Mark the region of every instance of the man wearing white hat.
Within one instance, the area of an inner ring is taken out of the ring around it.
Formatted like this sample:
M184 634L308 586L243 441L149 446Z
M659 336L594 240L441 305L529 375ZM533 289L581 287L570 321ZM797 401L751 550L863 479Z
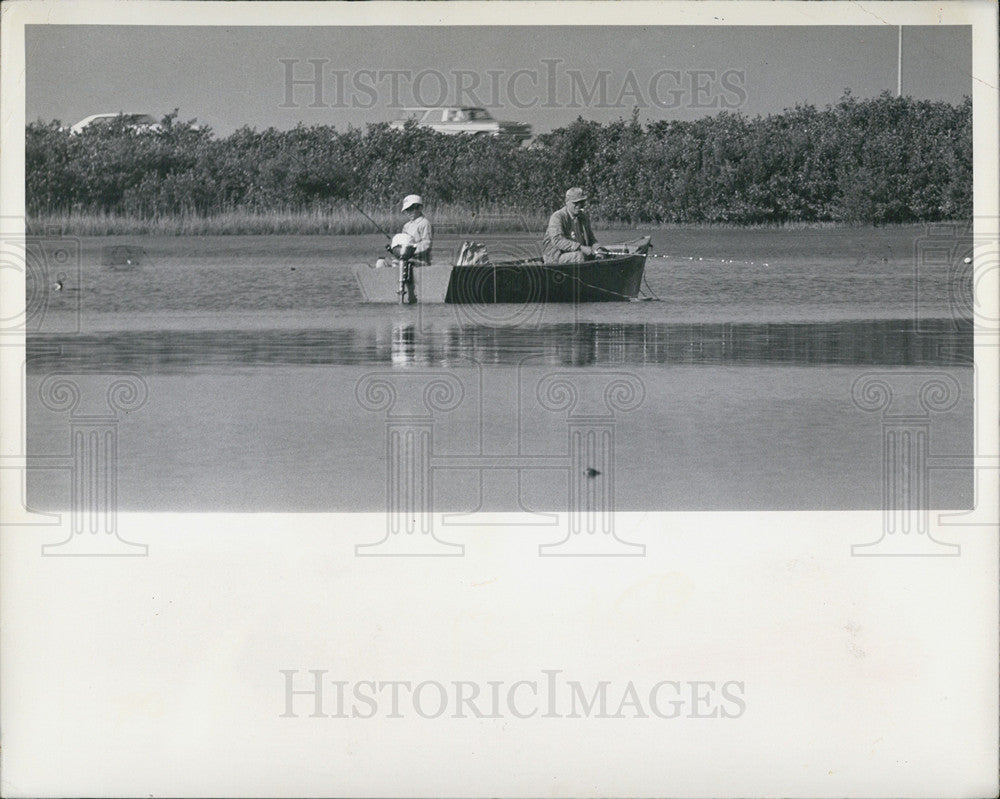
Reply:
M567 190L565 197L565 206L553 213L549 220L543 245L543 257L545 263L575 263L594 258L595 251L599 249L585 209L588 197L580 187L574 187Z
M409 214L409 221L404 224L403 232L411 237L414 247L414 254L411 259L422 265L429 265L431 261L432 233L431 225L428 219L422 215L423 202L420 195L412 194L405 197L402 204L402 212Z

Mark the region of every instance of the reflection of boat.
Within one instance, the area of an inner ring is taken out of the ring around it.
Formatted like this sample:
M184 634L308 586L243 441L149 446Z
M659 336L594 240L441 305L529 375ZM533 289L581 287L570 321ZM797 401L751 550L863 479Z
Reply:
M581 263L545 264L539 259L491 262L487 260L476 264L414 266L412 270L413 294L418 302L465 304L515 303L520 304L628 301L636 298L640 289L650 240L646 238L615 246L610 255ZM382 268L360 265L354 269L364 300L368 302L395 303L400 301L400 277L398 268Z
M971 320L937 319L834 320L811 322L664 322L657 313L634 313L634 322L569 320L573 315L556 314L568 321L526 325L484 325L471 320L469 314L438 315L418 321L409 314L361 314L346 318L317 316L317 328L172 329L106 331L91 333L29 335L26 342L28 370L37 375L59 370L96 373L138 371L144 374L175 374L208 369L225 371L230 368L319 365L375 366L390 363L449 367L464 364L518 365L530 358L546 364L576 366L597 364L611 367L677 364L692 365L774 365L907 366L971 368L973 361L973 326Z

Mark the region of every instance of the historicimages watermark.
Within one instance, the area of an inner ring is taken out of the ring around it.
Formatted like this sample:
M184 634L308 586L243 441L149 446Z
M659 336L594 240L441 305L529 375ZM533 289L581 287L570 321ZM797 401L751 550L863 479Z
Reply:
M534 719L632 719L643 718L736 719L747 711L745 682L737 680L661 680L657 681L609 680L592 681L569 679L562 669L542 669L538 675L512 680L349 680L332 678L328 669L282 669L280 686L283 696L281 718L369 719L373 718Z
M381 106L397 109L412 106L439 106L447 104L496 108L654 108L665 109L692 108L730 110L744 106L748 98L745 71L734 69L674 69L613 71L608 69L586 70L566 67L562 58L541 59L536 66L514 70L428 69L338 69L329 58L279 58L283 90L280 108L353 108L368 109Z

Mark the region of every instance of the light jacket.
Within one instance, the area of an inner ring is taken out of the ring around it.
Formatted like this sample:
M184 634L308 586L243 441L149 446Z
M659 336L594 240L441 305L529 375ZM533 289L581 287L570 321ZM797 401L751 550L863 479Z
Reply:
M414 260L424 264L431 264L432 230L429 220L423 215L404 224L402 232L408 234L414 240L415 250Z
M543 255L545 261L557 261L561 253L578 250L582 246L592 246L596 241L589 219L583 210L579 210L576 219L571 215L568 209L564 206L552 214L549 220L543 245Z

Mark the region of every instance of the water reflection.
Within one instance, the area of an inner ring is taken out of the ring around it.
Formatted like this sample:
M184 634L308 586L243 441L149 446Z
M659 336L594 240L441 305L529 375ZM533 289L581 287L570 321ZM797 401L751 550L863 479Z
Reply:
M766 324L566 323L531 328L442 326L425 331L406 323L366 329L231 331L135 331L66 336L32 336L27 341L28 363L33 370L136 371L146 374L247 366L375 364L445 366L471 362L513 366L529 355L544 363L571 366L610 365L771 363L778 364L968 365L973 361L972 325L943 319L921 321L919 328L911 321L895 320Z

